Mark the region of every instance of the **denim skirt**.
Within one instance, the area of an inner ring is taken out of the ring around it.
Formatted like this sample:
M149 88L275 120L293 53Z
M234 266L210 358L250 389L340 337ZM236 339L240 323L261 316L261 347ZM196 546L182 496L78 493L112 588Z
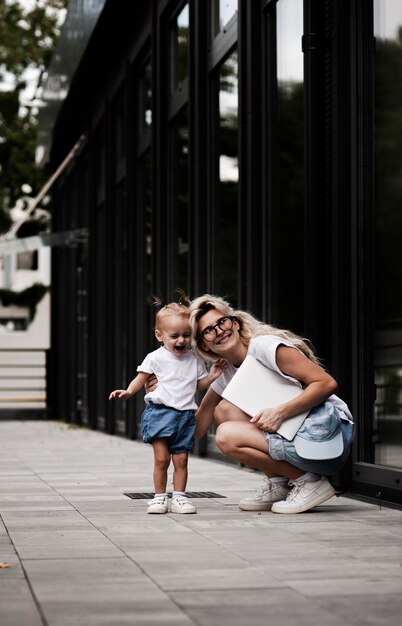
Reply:
M174 408L163 405L150 402L145 409L142 415L141 422L141 426L144 443L151 443L157 439L166 439L169 449L172 454L177 454L192 451L195 442L194 436L196 425L194 410L178 410Z
M344 445L343 453L338 458L319 460L303 458L296 453L294 442L286 440L280 434L263 432L269 446L269 453L272 459L278 461L285 461L303 471L324 475L329 475L334 474L340 471L348 458L354 435L354 425L345 419L341 419L342 434Z

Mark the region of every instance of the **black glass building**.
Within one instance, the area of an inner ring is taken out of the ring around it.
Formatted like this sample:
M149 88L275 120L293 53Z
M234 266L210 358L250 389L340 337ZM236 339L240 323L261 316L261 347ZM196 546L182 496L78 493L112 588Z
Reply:
M194 297L206 291L227 297L235 307L246 308L260 318L308 337L339 384L340 394L348 403L358 423L352 460L338 481L357 494L402 503L402 100L402 4L397 0L152 0L106 1L54 125L50 164L54 170L82 134L86 138L78 155L59 179L53 193L53 231L65 231L85 227L90 231L89 244L53 249L52 310L52 347L49 390L52 416L135 439L143 405L142 396L125 403L108 403L108 391L129 382L146 352L153 348L152 295L160 293L169 300L178 286ZM212 433L199 447L198 452L217 455Z

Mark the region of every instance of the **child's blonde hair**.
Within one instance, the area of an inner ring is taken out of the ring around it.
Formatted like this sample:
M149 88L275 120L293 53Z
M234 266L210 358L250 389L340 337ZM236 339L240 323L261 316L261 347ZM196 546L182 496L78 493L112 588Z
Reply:
M315 363L320 364L319 360L308 345L306 340L302 338L290 331L276 328L276 327L262 322L258 320L248 312L240 310L234 310L227 301L220 297L208 294L205 294L192 301L189 308L190 314L190 324L192 332L192 343L195 352L205 360L214 360L221 358L212 351L204 351L202 343L202 339L199 335L198 330L198 323L201 317L209 311L214 310L221 312L223 316L232 317L236 319L239 325L239 333L241 341L247 346L252 338L261 335L273 335L281 337L288 340L304 354L308 358Z
M153 301L154 306L158 308L156 315L155 322L155 329L159 326L165 317L174 315L185 316L189 317L189 310L190 300L186 293L181 289L176 289L177 293L179 294L179 298L178 302L165 303L163 299L159 296L154 296Z

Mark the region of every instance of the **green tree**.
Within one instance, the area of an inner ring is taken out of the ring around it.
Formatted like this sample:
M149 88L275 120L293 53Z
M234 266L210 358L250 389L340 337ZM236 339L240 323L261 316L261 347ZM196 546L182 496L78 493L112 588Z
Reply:
M68 0L36 0L30 3L21 3L17 0L0 0L0 233L5 232L10 224L9 210L22 194L21 185L28 184L36 195L44 181L45 173L35 165L37 110L33 94L30 102L23 102L22 98L30 76L34 76L37 84L49 63L56 38L59 33L60 10L65 8Z

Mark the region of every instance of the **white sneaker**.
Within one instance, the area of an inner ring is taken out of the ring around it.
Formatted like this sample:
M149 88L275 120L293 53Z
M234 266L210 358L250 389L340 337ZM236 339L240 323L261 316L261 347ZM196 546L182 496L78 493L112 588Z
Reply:
M269 478L265 477L264 482L260 490L255 497L249 497L242 499L239 503L239 507L241 510L252 511L266 511L271 509L273 503L280 501L285 500L290 490L290 488L287 482L271 482Z
M289 481L293 487L285 501L273 503L272 512L277 513L289 514L305 512L324 502L334 496L336 492L332 486L323 475L318 481Z
M197 512L195 507L191 501L185 496L179 495L173 497L171 501L170 511L171 513L186 514L193 514Z
M147 513L152 514L161 514L168 513L168 498L165 496L156 496L152 499L148 503Z

